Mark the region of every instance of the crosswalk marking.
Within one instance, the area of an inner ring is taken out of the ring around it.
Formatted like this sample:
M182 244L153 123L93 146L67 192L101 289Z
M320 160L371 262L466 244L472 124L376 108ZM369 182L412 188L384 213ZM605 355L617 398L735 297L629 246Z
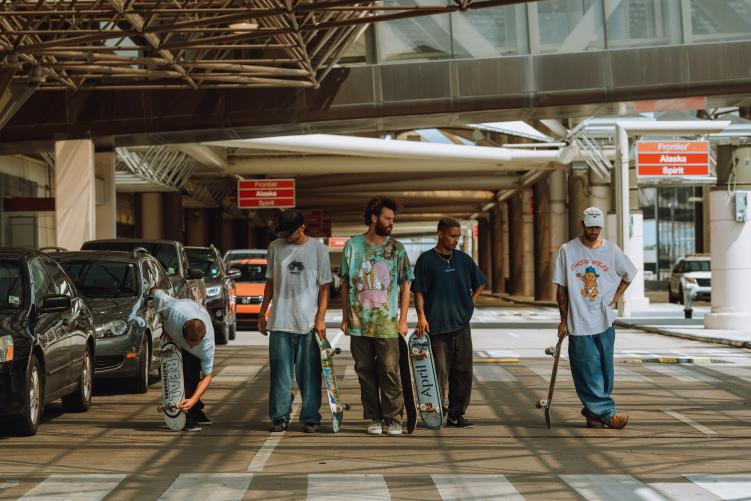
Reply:
M710 370L741 379L748 382L751 382L751 369L750 369L744 367L732 366L712 365L710 366L705 366Z
M261 365L249 365L245 366L235 365L225 366L213 379L213 382L244 382L254 377L259 373L263 366Z
M431 477L443 501L504 501L511 500L520 501L524 499L504 475L484 475L480 474L470 475L435 474Z
M687 367L679 365L644 364L648 370L664 375L669 376L679 381L694 383L699 382L716 383L721 382L717 379L693 370Z
M503 367L496 365L474 365L474 373L479 382L517 381L519 380L516 377Z
M277 446L286 432L280 432L276 433L272 433L265 441L259 450L251 460L246 469L247 472L262 472L271 456L274 450ZM293 398L292 407L292 411L290 415L290 422L294 421L301 409L301 395L298 390Z
M560 475L561 479L588 501L654 501L667 499L648 486L629 475L588 475Z
M666 409L662 409L665 413L679 420L705 434L710 435L717 435L717 432L705 426L700 424L684 415L672 410Z
M551 364L545 365L525 364L526 367L547 381L549 381L551 376L552 368L552 362ZM559 365L558 369L557 380L570 379L572 378L571 372L567 366Z
M124 474L53 474L30 490L19 499L25 501L29 500L40 501L97 501L102 499L110 493L128 475Z
M391 497L387 485L383 476L374 474L310 474L308 478L308 486L307 501L351 501L355 498L359 501L389 501Z
M192 499L216 501L238 501L242 500L253 478L253 474L243 473L215 473L213 474L181 474L158 500L167 501L181 501L187 499Z
M724 500L746 500L751 499L751 474L729 474L727 475L683 475L683 477Z
M714 501L722 499L692 483L683 481L685 482L654 482L647 485L671 501Z

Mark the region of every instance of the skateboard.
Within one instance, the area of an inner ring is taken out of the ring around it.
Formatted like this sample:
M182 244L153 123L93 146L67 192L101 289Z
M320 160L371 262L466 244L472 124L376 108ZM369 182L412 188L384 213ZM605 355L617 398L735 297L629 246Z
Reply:
M443 410L440 391L437 381L430 342L429 335L425 333L421 339L414 334L409 337L408 343L410 362L414 384L415 401L418 413L425 426L431 429L440 429L443 425Z
M407 434L413 433L416 426L417 418L417 406L415 400L412 371L412 367L410 362L409 349L406 338L403 336L399 335L399 359L400 375L405 409L407 418L406 425Z
M160 348L156 353L160 358L160 363L162 387L162 405L158 406L158 411L162 412L166 424L172 431L181 431L185 427L186 421L186 414L176 406L185 398L185 393L182 356L181 349L173 341L167 341L162 344Z
M329 405L332 415L332 427L334 434L340 431L343 418L343 412L351 407L347 404L341 403L337 387L334 370L333 357L341 353L341 348L332 348L327 340L322 340L316 335L319 344L320 350L322 370Z
M547 399L538 401L536 404L537 409L544 408L544 414L546 423L548 428L551 428L550 412L557 374L561 351L562 342L564 338L560 338L555 346L551 346L545 349L545 354L554 357L553 367L550 382Z

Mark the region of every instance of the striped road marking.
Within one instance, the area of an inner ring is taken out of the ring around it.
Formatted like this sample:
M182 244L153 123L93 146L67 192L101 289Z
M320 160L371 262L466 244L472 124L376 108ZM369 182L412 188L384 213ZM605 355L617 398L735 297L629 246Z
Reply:
M503 367L496 365L476 365L474 368L474 373L478 381L483 382L512 381L519 381L516 377Z
M231 365L223 368L212 380L212 382L217 382L221 383L226 382L244 382L254 377L259 373L263 366L261 365L249 365L245 366L235 365Z
M588 501L661 501L666 499L648 486L629 475L560 475L561 479Z
M705 426L700 424L693 420L675 411L667 409L662 409L662 411L671 416L679 420L701 432L707 435L717 435L717 432Z
M370 474L310 474L308 478L308 486L307 501L350 501L354 500L363 501L389 501L391 497L386 483L382 475Z
M259 450L252 459L246 470L248 472L262 472L276 447L286 433L286 432L271 433ZM290 422L294 422L296 416L299 412L301 407L301 397L299 391L294 396L292 412L290 416Z
M681 365L675 365L645 364L644 367L659 374L669 376L679 381L684 382L696 383L696 382L719 383L720 380L693 370Z
M738 378L751 383L751 369L735 366L727 366L713 365L711 366L707 366L707 368L713 371Z
M217 473L213 474L180 474L165 493L157 499L167 501L179 501L190 499L218 501L238 501L242 500L253 478L253 474L241 473Z
M692 483L686 482L656 482L648 484L651 488L658 492L662 495L673 501L718 501L720 498Z
M724 500L746 500L751 499L751 475L747 474L731 474L727 475L683 475L683 477Z
M552 363L546 365L534 365L530 364L525 366L530 370L549 382L550 380L552 369ZM557 376L557 380L571 379L572 377L571 373L568 367L563 366L559 364Z
M117 485L128 475L124 474L87 474L83 475L71 474L56 474L50 476L30 490L19 499L23 500L46 501L94 501L101 500L117 487Z
M443 475L433 474L432 479L443 501L502 501L511 500L520 501L524 499L504 475L484 475L480 474L468 475Z

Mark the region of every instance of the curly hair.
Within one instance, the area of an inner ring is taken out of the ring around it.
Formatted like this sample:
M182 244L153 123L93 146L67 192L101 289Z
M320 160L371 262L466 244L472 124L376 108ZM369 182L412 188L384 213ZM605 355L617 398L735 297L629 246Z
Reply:
M370 226L371 222L371 216L374 215L377 217L381 215L383 208L387 208L390 209L396 213L398 209L397 203L394 199L387 197L375 197L368 202L363 213L364 223L366 226Z

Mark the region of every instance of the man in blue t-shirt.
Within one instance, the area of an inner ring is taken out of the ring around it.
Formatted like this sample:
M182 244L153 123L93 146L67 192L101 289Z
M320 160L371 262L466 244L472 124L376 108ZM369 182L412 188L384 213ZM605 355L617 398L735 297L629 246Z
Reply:
M438 222L438 241L436 247L420 255L416 264L411 289L415 296L415 302L418 315L417 336L423 336L425 332L429 333L444 408L448 408L447 426L462 428L473 427L473 423L463 417L470 402L473 376L473 355L470 324L475 304L488 281L470 256L456 249L461 233L461 225L456 219L445 217ZM448 402L446 399L448 386Z

